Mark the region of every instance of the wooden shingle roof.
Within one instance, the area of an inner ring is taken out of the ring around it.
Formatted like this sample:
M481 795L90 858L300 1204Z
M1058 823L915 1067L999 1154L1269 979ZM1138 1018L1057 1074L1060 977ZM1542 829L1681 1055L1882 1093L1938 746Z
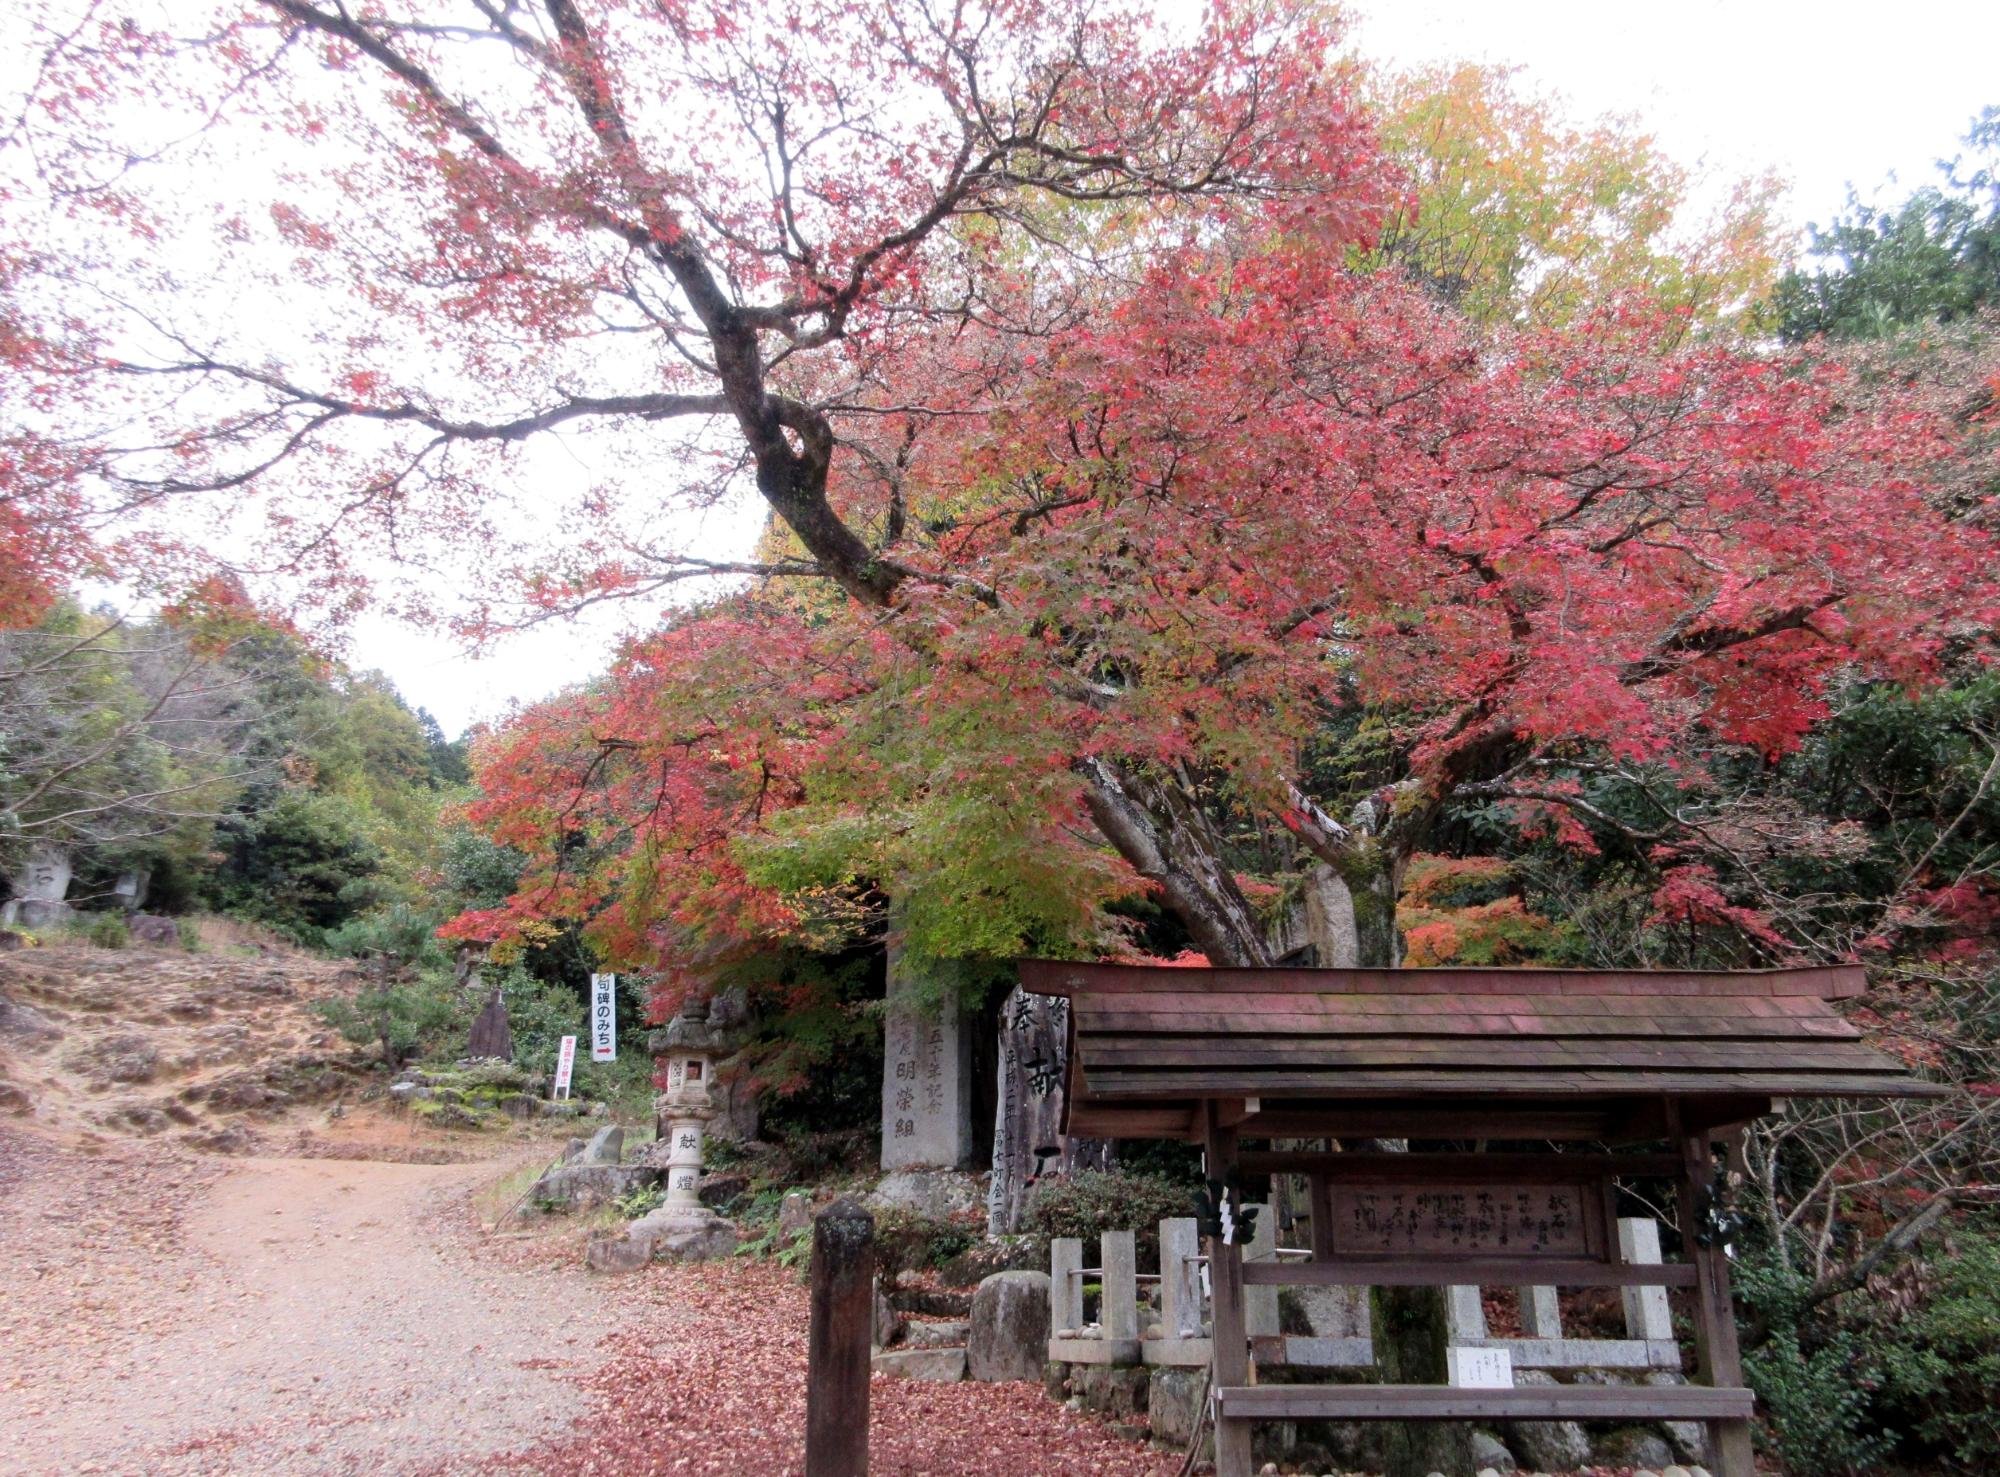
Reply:
M1207 1099L1294 1101L1531 1099L1552 1102L1594 1097L1920 1096L1939 1091L1867 1045L1830 1002L1862 993L1864 976L1857 966L1729 972L1478 969L1366 970L1177 968L1025 961L1020 968L1024 989L1071 999L1070 1132L1089 1132L1097 1109L1180 1106Z

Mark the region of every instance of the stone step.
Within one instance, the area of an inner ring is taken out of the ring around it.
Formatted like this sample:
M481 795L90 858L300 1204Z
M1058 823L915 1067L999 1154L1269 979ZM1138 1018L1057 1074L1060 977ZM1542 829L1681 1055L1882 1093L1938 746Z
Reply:
M899 1312L947 1318L969 1318L973 1294L966 1291L917 1288L897 1288L886 1293L891 1306Z
M872 1355L871 1368L876 1373L893 1377L936 1382L959 1382L966 1377L966 1351L963 1347L879 1350Z
M970 1323L966 1320L943 1320L930 1322L911 1320L905 1324L905 1341L910 1347L927 1349L965 1346L969 1337Z

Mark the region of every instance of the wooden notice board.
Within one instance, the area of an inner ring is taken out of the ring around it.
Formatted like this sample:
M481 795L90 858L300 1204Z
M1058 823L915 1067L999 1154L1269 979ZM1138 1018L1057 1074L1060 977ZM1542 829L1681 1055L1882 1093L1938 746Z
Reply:
M1608 1255L1603 1196L1597 1186L1573 1182L1509 1186L1490 1183L1373 1184L1337 1182L1329 1186L1332 1256L1407 1256L1487 1258L1517 1256L1601 1259Z

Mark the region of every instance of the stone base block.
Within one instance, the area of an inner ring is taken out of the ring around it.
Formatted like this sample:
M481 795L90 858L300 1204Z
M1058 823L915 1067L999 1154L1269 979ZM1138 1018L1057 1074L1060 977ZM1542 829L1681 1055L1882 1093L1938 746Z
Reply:
M1137 1339L1109 1339L1086 1337L1050 1338L1048 1345L1048 1360L1082 1364L1138 1364L1142 1362L1143 1342Z
M970 1320L944 1320L933 1322L910 1320L904 1326L905 1341L913 1348L940 1348L965 1347L969 1336Z
M871 1368L875 1373L893 1377L934 1382L960 1382L966 1377L967 1353L963 1347L953 1348L916 1348L878 1351L871 1356Z
M1154 1439L1174 1449L1184 1449L1191 1439L1202 1412L1209 1379L1204 1371L1184 1368L1155 1368L1148 1383L1147 1410Z
M1212 1362L1212 1340L1206 1337L1158 1338L1143 1340L1141 1348L1143 1362L1150 1366L1180 1368L1208 1368Z
M946 1219L971 1212L983 1203L983 1191L978 1177L972 1174L948 1169L903 1169L887 1174L865 1198L870 1208L900 1210L936 1219Z
M1084 1408L1119 1418L1131 1418L1144 1412L1148 1405L1149 1370L1141 1366L1088 1365L1073 1370L1070 1377L1070 1388Z

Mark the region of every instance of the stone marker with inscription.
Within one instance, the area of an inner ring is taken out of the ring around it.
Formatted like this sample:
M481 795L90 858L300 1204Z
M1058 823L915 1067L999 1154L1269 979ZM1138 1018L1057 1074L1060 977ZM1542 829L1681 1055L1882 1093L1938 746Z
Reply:
M963 1169L973 1155L969 1037L962 1008L953 999L934 1006L919 999L916 985L900 967L900 951L892 946L889 957L882 1106L881 1167L885 1170L912 1168Z

